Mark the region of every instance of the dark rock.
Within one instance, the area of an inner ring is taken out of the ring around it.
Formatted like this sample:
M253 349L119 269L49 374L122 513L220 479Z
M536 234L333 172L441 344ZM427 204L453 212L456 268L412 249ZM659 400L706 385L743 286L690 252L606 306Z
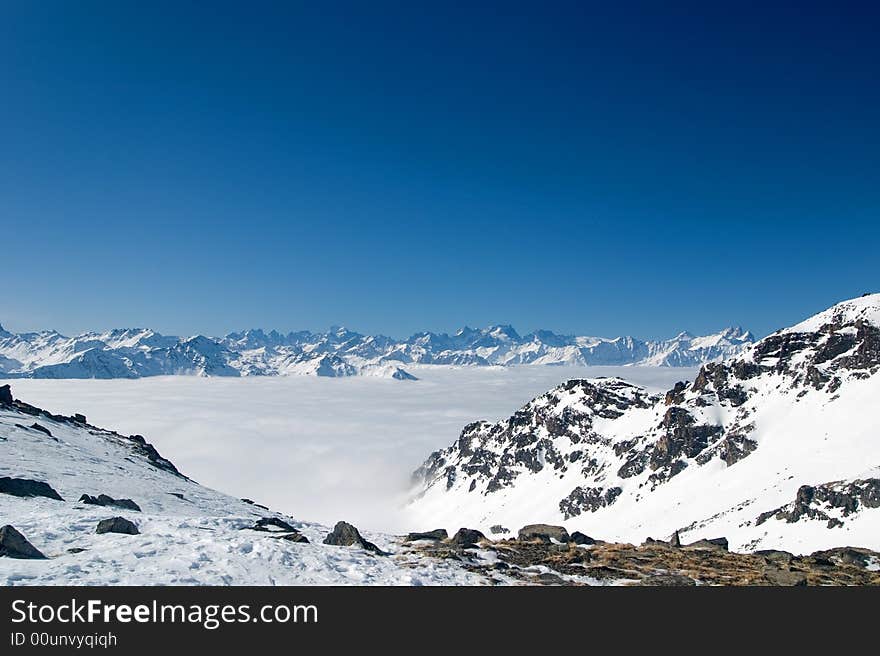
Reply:
M490 532L493 534L502 534L507 533L510 531L502 525L494 525L490 527Z
M11 391L11 386L7 384L0 387L0 405L12 405L14 400Z
M141 508L131 499L115 499L105 494L101 494L96 497L84 494L80 497L79 502L91 505L106 506L111 506L140 512Z
M775 586L807 586L807 578L803 573L790 571L773 566L767 566L763 572L765 579Z
M880 479L872 478L844 482L837 481L814 486L804 484L798 489L794 502L773 510L762 513L756 518L756 525L760 525L772 517L790 523L797 522L803 518L820 520L828 522L828 529L844 525L839 519L830 517L824 509L839 509L845 518L863 508L880 508Z
M122 517L115 517L108 519L102 520L98 523L96 531L97 534L114 533L136 535L140 533L137 527L133 522Z
M863 568L867 567L871 560L872 552L867 551L850 547L841 547L810 554L814 558L820 558L843 564L852 565Z
M664 401L667 406L676 404L680 404L684 402L684 393L687 387L687 383L681 381L676 383L672 389L666 392Z
M570 539L574 544L579 545L592 545L597 544L597 541L589 536L579 531L575 531L570 534Z
M86 424L87 420L85 415L79 413L75 413L73 416L73 421L77 423Z
M385 554L376 545L364 539L360 534L357 528L346 522L340 521L335 526L332 532L327 535L323 542L325 544L339 546L354 546L381 555Z
M305 536L298 532L290 533L278 536L278 539L282 539L288 541L296 543L309 543L309 540Z
M707 539L702 539L686 545L687 548L726 551L728 550L728 541L724 536L719 538Z
M484 535L479 530L464 528L460 528L455 534L451 540L452 543L462 546L474 546L482 540L486 539Z
M672 547L678 548L682 546L680 538L679 532L680 531L676 530L670 539L669 544Z
M560 501L559 508L565 518L569 519L579 515L586 511L594 512L600 508L612 505L623 490L619 487L607 488L578 486L565 498Z
M246 498L242 498L241 501L250 505L253 505L257 507L261 508L268 511L268 507L265 506L257 503L250 499Z
M695 586L696 582L688 576L677 574L658 574L645 577L640 581L639 586L646 586L679 587L690 586Z
M561 543L567 543L571 540L567 531L564 527L544 524L533 524L525 526L518 531L518 539L522 541L530 541L539 540L547 543L551 542L551 539Z
M417 532L409 533L405 539L405 541L431 540L439 541L448 539L448 534L446 530L441 528L426 532Z
M0 530L0 556L6 556L11 558L24 559L44 559L47 557L32 545L26 538L11 525L5 525Z
M185 496L181 493L173 492L169 492L168 494L182 500L186 501Z
M766 560L771 563L787 565L791 563L794 558L792 553L786 551L771 549L763 550L755 551L754 554L761 556Z
M47 483L28 479L0 477L0 493L21 497L44 497L59 501L63 501L62 497L51 487Z
M45 434L48 436L52 437L51 431L47 428L35 422L29 428L36 430Z
M537 582L543 585L564 585L565 581L559 575L552 573L548 572L539 574L536 578Z
M81 553L86 551L86 549L77 547L67 548L67 552L71 554L76 554Z
M265 518L258 519L253 527L247 527L252 530L268 532L274 531L277 532L292 532L297 531L297 529L285 521L275 517L263 517Z

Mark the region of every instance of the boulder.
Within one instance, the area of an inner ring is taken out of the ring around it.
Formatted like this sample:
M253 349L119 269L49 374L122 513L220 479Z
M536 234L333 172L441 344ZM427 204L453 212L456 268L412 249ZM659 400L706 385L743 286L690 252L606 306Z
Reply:
M596 540L585 534L579 531L575 531L569 536L572 542L577 545L592 545L597 544L597 540Z
M669 545L673 547L678 548L682 546L679 533L677 529L670 538Z
M9 384L0 386L0 405L12 405L14 400L11 392L11 388Z
M309 540L303 535L297 531L293 531L295 532L284 534L277 537L280 539L296 543L309 543Z
M766 580L775 586L807 586L807 578L803 573L790 571L773 566L764 567L763 573Z
M545 524L533 524L525 526L518 531L518 539L522 541L534 541L538 540L549 543L552 540L562 543L569 543L571 539L565 527Z
M694 549L728 551L728 541L724 536L719 538L707 539L702 539L684 546Z
M288 523L276 517L265 517L256 521L254 527L248 527L253 530L262 531L291 532L295 532L298 530Z
M0 556L6 556L11 558L24 559L44 559L47 557L32 545L26 538L11 525L5 525L0 530Z
M795 557L792 553L786 551L771 549L767 550L763 550L755 551L754 554L761 556L767 561L771 563L789 565Z
M430 540L439 541L448 539L448 534L446 530L441 528L426 532L419 532L409 533L405 539L405 541Z
M133 522L122 517L113 517L113 518L102 520L98 523L96 531L97 534L114 533L136 535L140 533L137 527Z
M141 508L131 499L115 499L105 494L101 494L96 497L90 495L84 494L80 497L79 502L91 505L110 506L141 512Z
M479 530L464 528L460 528L455 534L451 540L451 542L457 545L467 547L474 546L479 542L486 539L484 535Z
M0 493L21 497L44 497L59 501L63 501L62 497L52 488L47 483L28 479L18 478L0 477Z
M368 541L361 536L357 528L346 522L340 521L335 526L332 532L327 535L323 542L325 544L339 546L354 546L381 555L385 554L376 545Z
M695 586L696 582L689 577L678 574L658 574L645 577L640 581L639 585L644 586L679 587L688 586Z
M50 437L52 437L51 431L47 428L35 422L30 427L31 429L36 430L45 434Z

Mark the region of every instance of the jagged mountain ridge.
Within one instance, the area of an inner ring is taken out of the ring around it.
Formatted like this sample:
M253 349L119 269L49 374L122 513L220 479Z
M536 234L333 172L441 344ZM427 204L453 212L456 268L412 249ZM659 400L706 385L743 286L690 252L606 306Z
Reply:
M646 535L668 536L677 530L689 539L727 535L737 549L751 550L766 546L803 551L843 543L880 547L880 411L880 293L843 302L797 325L773 334L746 348L739 356L704 365L693 382L680 382L664 395L656 395L618 378L570 380L527 404L505 421L470 423L452 446L434 453L413 476L421 491L409 507L414 516L438 523L463 521L484 528L556 521L587 533L607 535L620 540L637 540Z
M423 332L401 341L381 335L369 336L336 327L322 334L305 331L284 334L254 329L211 339L202 335L186 338L165 336L148 329L119 329L68 337L54 331L14 334L0 328L0 375L10 377L57 378L135 378L158 375L243 376L258 375L378 376L407 380L416 378L402 367L414 364L472 366L537 364L542 365L623 365L694 366L738 353L755 340L750 332L731 327L713 335L697 337L684 332L669 340L644 341L632 337L606 338L558 335L549 331L537 331L521 337L511 326L492 326L482 329L464 328L454 334Z

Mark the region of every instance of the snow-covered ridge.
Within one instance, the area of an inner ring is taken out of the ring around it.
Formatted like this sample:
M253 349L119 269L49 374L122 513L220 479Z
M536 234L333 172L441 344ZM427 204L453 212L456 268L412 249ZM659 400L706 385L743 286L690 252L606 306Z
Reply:
M748 347L739 356L703 366L693 382L680 382L663 395L656 395L618 378L571 380L534 399L505 421L470 423L451 447L433 453L414 476L419 492L410 506L414 521L463 522L482 528L517 526L533 522L558 522L570 529L632 542L647 534L666 537L677 531L688 540L726 535L735 549L750 550L768 547L806 552L842 544L880 548L880 335L880 293L843 302L795 326L773 334Z
M367 585L482 584L487 579L450 561L423 558L402 548L396 536L369 532L363 536L387 555L379 556L363 548L322 543L331 529L274 512L257 504L209 489L183 475L141 436L127 436L88 424L86 416L58 416L12 398L8 385L0 388L0 526L11 525L40 553L37 559L0 557L0 584L135 585ZM137 534L97 533L98 522L119 516L135 525ZM0 544L1 557L8 545Z
M162 375L245 376L254 375L380 376L406 381L416 378L404 368L407 364L473 366L502 365L621 365L694 366L737 354L755 340L750 332L731 327L713 335L697 337L684 332L671 339L647 341L630 337L606 338L558 335L549 331L537 331L521 337L511 326L492 326L482 329L464 328L452 335L426 332L401 340L379 335L363 335L340 327L321 334L306 331L284 334L256 329L214 338L199 335L187 338L165 336L148 329L119 329L68 337L54 331L14 334L0 329L0 375L7 377L61 378L133 378Z

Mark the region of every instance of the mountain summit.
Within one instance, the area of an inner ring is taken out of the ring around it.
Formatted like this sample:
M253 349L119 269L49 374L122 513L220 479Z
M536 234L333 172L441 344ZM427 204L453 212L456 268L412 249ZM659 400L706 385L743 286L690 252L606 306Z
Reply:
M469 423L452 446L433 453L413 475L420 492L409 508L417 521L482 528L550 522L621 541L641 540L646 535L694 540L725 535L733 548L750 551L766 546L802 552L846 543L880 547L880 413L880 293L840 303L794 326L771 334L724 361L704 364L693 381L681 382L659 396L619 378L573 379L532 400L505 421Z
M609 338L561 335L541 329L522 337L511 325L495 325L480 329L465 327L454 334L421 332L401 341L381 335L369 336L336 326L323 333L304 331L285 334L255 328L213 339L202 335L186 338L165 336L148 329L119 329L68 337L53 331L19 334L0 331L0 375L7 377L59 378L135 378L158 375L243 376L300 374L322 376L383 375L407 381L415 378L401 367L407 365L446 365L469 366L504 365L612 365L695 366L736 354L754 341L752 334L733 327L712 335L697 337L685 332L669 340L642 340L631 337Z

